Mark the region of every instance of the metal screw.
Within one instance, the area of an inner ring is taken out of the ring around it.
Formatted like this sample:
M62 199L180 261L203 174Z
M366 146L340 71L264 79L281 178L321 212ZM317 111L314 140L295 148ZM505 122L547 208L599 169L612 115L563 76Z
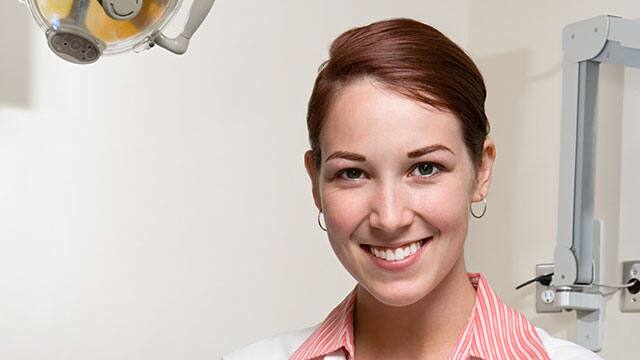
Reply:
M571 39L574 39L575 38L575 34L571 34Z
M634 277L638 276L639 273L637 268L632 268L630 272L631 276Z
M598 32L598 28L596 26L594 29L594 32Z
M635 302L634 303L636 302L636 298L634 297L635 298L631 298L631 302Z

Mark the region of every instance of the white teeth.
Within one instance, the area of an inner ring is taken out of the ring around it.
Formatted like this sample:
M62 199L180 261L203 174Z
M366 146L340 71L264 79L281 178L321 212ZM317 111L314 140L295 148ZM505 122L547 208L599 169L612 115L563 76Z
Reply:
M394 250L386 248L376 248L370 245L369 248L371 253L378 258L383 259L389 261L399 261L404 259L409 256L413 255L423 245L423 241L421 240L401 248L397 248Z
M412 247L408 246L403 249L404 255L405 258L411 255L412 254L411 249L411 248Z
M388 249L386 251L386 257L385 255L386 260L393 261L395 261L395 254L392 250Z

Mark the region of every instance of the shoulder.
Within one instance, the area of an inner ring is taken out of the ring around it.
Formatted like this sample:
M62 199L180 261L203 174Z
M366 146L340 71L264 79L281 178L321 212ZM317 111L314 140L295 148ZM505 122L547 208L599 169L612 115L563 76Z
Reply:
M536 327L536 330L551 360L603 360L599 356L587 349L569 341L553 337L543 330Z
M284 334L261 340L224 356L222 360L249 360L253 359L268 360L287 360L295 351L314 331L315 327L312 327Z

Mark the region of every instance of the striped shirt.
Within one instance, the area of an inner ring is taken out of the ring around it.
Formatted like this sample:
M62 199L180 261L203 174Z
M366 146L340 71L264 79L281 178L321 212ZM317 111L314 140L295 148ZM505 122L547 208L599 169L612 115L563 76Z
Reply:
M468 274L469 278L476 291L476 300L468 324L452 349L449 359L454 360L481 359L516 360L546 360L550 359L537 332L532 324L521 314L502 302L493 291L484 277L480 274ZM356 297L355 288L327 317L313 332L291 356L289 360L309 360L321 358L338 350L343 349L348 360L353 360L355 351L354 344L353 321L353 313Z

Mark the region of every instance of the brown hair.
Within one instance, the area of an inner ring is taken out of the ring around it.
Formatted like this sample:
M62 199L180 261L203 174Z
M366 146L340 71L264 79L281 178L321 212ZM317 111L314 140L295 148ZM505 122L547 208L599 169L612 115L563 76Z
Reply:
M484 109L486 91L482 76L473 62L462 49L435 28L410 19L392 19L349 30L335 39L330 48L330 58L321 66L308 104L307 123L314 164L318 169L322 161L319 138L324 120L333 101L342 89L353 81L368 77L393 91L441 110L449 111L459 119L464 141L476 166L480 164L484 142L489 131L489 125Z

